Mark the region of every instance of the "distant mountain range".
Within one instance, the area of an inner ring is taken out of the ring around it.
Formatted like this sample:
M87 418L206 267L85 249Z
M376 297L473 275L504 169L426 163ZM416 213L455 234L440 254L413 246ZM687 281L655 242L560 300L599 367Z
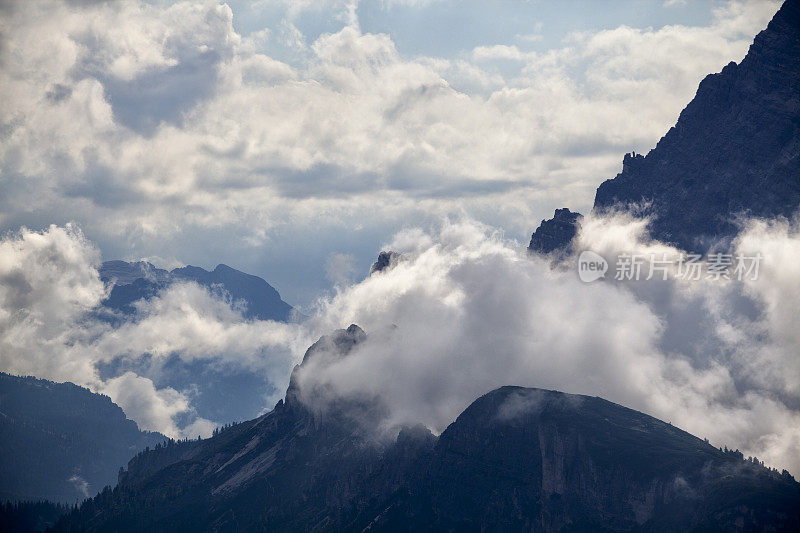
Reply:
M60 383L29 377L19 377L0 372L0 487L0 502L45 499L56 502L73 504L95 494L105 486L115 484L119 470L137 452L163 441L167 438L159 433L140 431L136 423L126 417L123 411L107 397L70 383Z
M652 218L649 229L652 237L690 251L705 251L713 244L728 239L737 233L736 217L792 217L800 208L800 1L787 0L764 31L757 35L746 56L738 65L732 62L719 73L709 75L700 83L695 97L682 112L677 122L647 155L631 153L624 156L622 172L601 184L597 190L593 209L597 214L621 207ZM556 249L571 240L571 231L559 231ZM557 211L553 221L542 221L542 229L564 220ZM539 252L552 250L537 247L536 232L528 249Z
M380 414L371 402L343 399L325 411L309 408L303 402L294 375L284 399L269 414L224 430L208 440L179 443L145 453L132 460L116 489L104 492L63 518L56 530L105 531L485 531L644 531L795 530L800 527L800 485L786 472L780 474L734 452L725 452L667 423L599 398L517 387L502 387L476 400L438 438L421 426L404 427L391 442L373 436L371 422ZM355 325L319 340L305 354L303 365L321 353L344 358L367 335Z
M153 297L163 288L174 282L191 281L206 287L219 287L229 294L232 301L244 303L244 317L250 319L284 321L291 321L293 308L281 299L279 292L261 278L253 275L247 274L223 264L219 265L210 272L200 267L188 266L174 269L170 271L158 268L147 262L128 262L116 260L103 263L99 270L101 278L104 282L113 284L113 289L103 304L106 309L129 316L135 312L134 302Z
M272 320L284 322L302 319L302 315L281 299L279 292L261 278L221 264L211 271L195 266L177 268L170 271L158 268L147 262L128 262L116 260L104 262L99 270L101 279L113 288L96 314L101 319L116 325L138 318L136 302L152 298L174 283L190 281L224 294L243 311L243 318L250 320ZM269 378L261 371L217 364L214 358L185 358L176 353L155 359L145 353L139 357L121 357L97 364L101 378L111 378L129 371L151 379L158 388L169 387L182 391L192 391L192 403L198 416L217 421L245 420L264 412L264 396L273 394Z

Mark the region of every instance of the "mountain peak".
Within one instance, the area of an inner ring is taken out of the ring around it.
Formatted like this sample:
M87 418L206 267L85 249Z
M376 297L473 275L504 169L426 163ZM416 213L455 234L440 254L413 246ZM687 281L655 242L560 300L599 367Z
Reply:
M356 345L366 340L367 336L363 329L352 323L348 328L337 330L330 334L321 337L307 349L300 364L296 365L291 373L289 386L286 395L286 405L296 405L300 401L302 373L307 370L313 365L326 365L333 361L347 356ZM310 396L313 392L305 395Z
M357 424L345 412L341 416L316 418L286 402L256 421L244 423L183 451L153 451L142 462L162 465L159 471L147 471L77 510L59 524L60 530L78 530L89 524L104 530L124 520L129 530L162 529L179 522L187 530L312 530L466 530L563 531L794 530L800 523L800 485L788 476L771 471L734 453L727 453L665 422L599 398L525 387L501 387L477 399L437 438L421 425L404 427L393 442L376 443L359 437ZM348 330L340 330L330 338L346 338ZM351 331L360 337L360 328Z
M387 270L394 266L399 261L402 256L398 253L393 251L381 251L375 263L374 262L370 269L370 275Z
M241 272L225 264L219 263L213 270L213 272Z
M179 281L192 281L207 287L217 286L227 291L233 301L244 301L246 305L244 312L246 318L265 320L287 321L292 319L292 307L282 300L278 291L262 278L242 272L224 264L218 264L212 272L200 267L188 265L167 271L144 262L130 263L123 261L107 261L100 268L101 279L107 282L113 282L115 286L106 302L107 307L128 314L134 312L133 302L143 298L150 298L172 282Z
M528 248L529 252L547 254L559 251L568 251L571 242L577 233L581 226L581 221L583 217L580 213L570 211L568 208L555 209L553 218L548 220L542 220L540 225L533 234Z
M769 217L791 217L800 206L800 67L800 0L787 0L764 31L759 33L741 64L730 63L719 72L703 79L694 98L681 113L677 122L647 155L629 154L624 157L622 173L601 184L596 193L594 211L600 213L614 209L646 206L641 214L651 217L650 232L654 238L689 250L704 251L716 242L728 239L738 231L737 216Z

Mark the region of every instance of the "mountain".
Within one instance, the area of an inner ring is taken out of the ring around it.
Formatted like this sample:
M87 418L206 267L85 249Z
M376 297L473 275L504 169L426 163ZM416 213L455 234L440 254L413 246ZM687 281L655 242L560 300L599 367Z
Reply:
M568 253L570 251L569 244L575 236L580 227L583 216L579 213L570 211L569 208L555 209L553 218L549 220L542 220L541 224L533 234L528 248L529 252L548 254L558 250L563 250Z
M322 407L313 401L315 389L300 388L296 368L285 397L268 415L227 428L208 440L177 443L134 457L115 490L107 490L60 520L56 531L139 531L144 530L213 531L445 531L514 530L559 531L795 530L800 527L800 485L787 473L780 474L736 452L722 451L672 425L599 398L523 387L503 387L478 398L438 438L421 425L402 428L396 438L383 437L374 431L382 415L379 402L343 397ZM307 351L301 367L316 357L345 357L367 334L354 325L322 338Z
M18 377L0 372L0 496L0 500L16 501L45 499L55 502L74 503L115 482L119 470L136 452L165 440L160 433L142 432L134 421L127 419L123 411L107 397L70 383L57 383L31 377Z
M293 308L281 299L279 292L261 278L241 272L221 263L211 272L199 267L187 266L169 271L157 268L146 262L128 262L116 260L104 262L99 270L101 279L107 283L113 283L112 291L104 303L106 309L128 315L135 313L134 302L152 297L169 284L179 281L192 281L206 287L219 287L228 293L234 302L239 301L245 304L244 316L249 319L287 321L291 320Z
M402 255L393 251L381 251L378 256L377 260L373 264L370 269L370 275L388 270L395 266L398 262L402 260Z
M10 502L0 503L0 531L20 533L45 531L49 528L53 527L60 517L70 510L70 506L63 504L57 504L47 501L37 501L33 502Z
M631 209L637 214L651 217L650 232L652 237L691 251L705 251L717 241L725 241L737 233L736 218L742 216L771 218L776 216L793 217L800 207L800 0L787 0L764 30L757 35L746 56L739 64L731 62L718 73L709 75L700 83L695 97L681 113L677 122L647 155L632 153L624 155L622 172L601 184L597 190L593 210L597 214L618 208ZM558 243L564 245L568 234L561 232Z
M662 241L675 243L686 249L704 249L716 239L732 236L737 230L733 217L740 215L761 217L792 216L800 206L800 0L787 0L766 28L757 35L745 58L738 64L731 62L720 73L707 76L700 84L695 97L682 112L676 124L646 156L631 154L625 155L622 173L600 185L596 195L594 209L601 212L617 204L648 204L642 212L655 216L651 228L651 235Z
M130 371L152 380L157 388L170 387L191 395L196 416L216 421L247 420L263 412L265 396L276 392L265 367L258 369L219 364L216 358L192 358L173 353L155 358L146 353L138 357L121 356L98 363L96 367L102 379L109 379ZM136 303L156 296L164 289L174 283L195 282L216 292L222 292L242 310L244 319L287 321L303 318L291 306L282 300L278 292L262 278L244 273L222 264L210 271L194 266L188 266L167 271L146 262L107 261L99 269L101 279L113 288L94 316L117 326L136 317L138 311ZM258 356L268 358L272 355L265 351Z

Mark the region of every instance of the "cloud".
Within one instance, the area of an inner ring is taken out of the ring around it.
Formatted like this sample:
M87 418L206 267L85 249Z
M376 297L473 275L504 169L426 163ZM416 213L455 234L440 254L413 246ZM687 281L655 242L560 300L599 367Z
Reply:
M214 365L223 373L238 372L264 377L255 398L266 410L285 390L298 336L298 325L245 319L227 294L192 283L173 284L150 300L137 302L137 316L115 328L98 320L93 312L110 290L101 282L97 269L100 263L99 251L74 224L63 227L52 226L41 233L23 228L0 239L0 371L61 381L71 381L108 395L144 428L175 436L209 435L215 424L196 412L192 390L177 390L167 385L157 388L155 381L169 381L168 373L176 358L187 365L198 363ZM120 374L105 375L115 365L123 370ZM124 368L135 366L137 373Z
M190 409L186 397L173 389L169 388L156 390L151 380L137 375L131 372L127 372L123 375L107 380L98 391L109 396L128 413L135 413L137 422L144 428L156 428L168 435L182 435L175 423L174 417Z
M621 152L650 148L691 98L701 77L743 56L752 38L776 9L775 2L725 3L708 27L668 26L656 29L625 27L572 35L559 47L533 53L511 43L476 43L473 53L455 57L407 56L388 34L361 31L351 2L327 3L325 9L343 10L345 20L311 39L294 26L292 13L317 9L312 3L272 4L281 15L244 37L237 32L235 16L226 5L189 2L174 4L126 2L71 5L53 0L10 7L0 49L0 135L0 193L0 226L9 230L24 225L38 229L76 219L106 253L208 258L209 244L197 245L199 234L227 255L244 256L262 272L268 269L264 253L252 249L312 240L321 212L331 223L325 228L346 227L378 210L390 232L420 218L466 213L520 236L555 205L588 206L597 182L618 172ZM314 276L297 279L297 268L275 281L290 286L314 283ZM265 52L276 42L293 51L285 57ZM324 278L324 259L313 273ZM341 240L322 253L336 252Z
M294 338L295 325L266 321L247 321L227 294L211 291L195 283L176 283L168 286L152 299L137 302L138 317L94 341L93 346L98 352L108 354L106 358L129 355L134 357L146 353L156 358L165 358L176 352L187 359L222 359L228 363L253 370L272 363L280 370L292 360L290 355L282 362L262 359L263 351L285 346Z
M355 259L351 254L332 253L328 258L326 265L326 276L336 285L342 285L353 281L357 270Z
M131 416L161 431L195 431L177 420L193 409L191 393L159 383L159 371L172 359L269 374L268 384L280 390L294 357L318 335L356 321L376 340L322 375L338 389L379 393L391 402L393 421L416 417L439 430L472 399L496 386L515 383L598 394L667 419L697 433L797 469L797 399L796 334L790 320L796 310L795 227L754 223L738 241L742 249L765 248L765 284L681 286L673 283L623 287L608 282L590 286L518 253L520 248L482 224L452 223L435 232L411 229L448 215L467 215L519 237L555 205L589 206L597 182L618 172L621 152L647 150L672 124L705 75L740 57L777 8L777 2L729 2L718 8L709 26L619 27L570 35L559 47L528 53L522 43L475 43L476 53L453 57L409 57L389 35L361 31L352 2L338 2L342 23L310 39L295 24L298 10L315 8L308 2L296 3L260 33L241 38L228 7L206 2L69 4L53 1L5 6L0 58L0 227L14 231L1 242L0 362L5 370L76 382L123 397L126 382L147 399L125 399ZM95 271L101 253L68 221L77 220L108 257L160 256L203 264L235 256L256 273L273 270L287 289L321 280L331 252L372 255L388 233L406 227L388 247L414 258L319 302L316 314L304 327L245 321L225 297L191 285L174 286L141 308L137 320L115 329L91 320L90 313L106 292ZM633 221L590 221L583 237L593 248L610 253L623 248L676 253L646 239ZM139 373L101 376L97 367L121 359L140 360ZM264 51L275 41L292 52L280 57Z
M85 498L90 497L89 489L89 485L87 481L80 476L76 474L67 479Z
M792 318L798 310L797 266L800 262L800 232L795 222L749 220L734 243L737 253L763 255L758 279L626 282L615 281L611 269L605 281L582 283L573 268L554 267L543 259L526 255L523 246L488 226L465 219L443 222L435 231L409 227L383 246L403 254L405 259L379 275L348 285L342 279L335 294L318 300L313 314L302 325L246 320L226 294L189 283L172 285L147 302L139 302L135 318L115 328L94 319L92 312L107 292L96 272L100 254L74 225L37 232L23 229L0 240L0 334L2 371L76 382L109 395L143 427L176 436L206 435L217 421L197 412L197 397L210 385L195 380L192 387L175 388L163 379L173 364L210 364L222 372L264 377L264 409L283 394L290 370L303 351L322 334L354 322L366 329L368 338L343 359L317 357L297 376L302 390L323 391L306 399L322 410L334 398L353 395L380 402L387 414L380 427L391 433L399 424L421 422L440 432L475 398L503 384L529 386L600 396L664 419L693 433L796 472L800 437L800 369L795 358L800 342ZM577 249L590 249L608 258L622 252L677 257L680 251L646 237L646 221L619 216L585 218ZM349 257L334 259L336 273L353 265ZM509 415L524 404L509 407Z
M477 61L502 59L509 60L521 61L526 58L526 54L524 54L514 45L495 45L491 46L479 46L472 50L472 57Z
M26 375L41 373L61 379L68 379L75 375L91 375L91 368L85 361L66 358L61 348L75 341L71 330L74 324L79 323L87 312L96 306L105 295L105 289L96 270L100 260L100 254L96 247L86 239L76 226L70 225L62 228L53 226L41 233L22 228L18 232L9 234L0 241L0 363L5 371Z
M797 304L796 283L789 282L799 259L796 227L755 223L740 236L740 251L762 244L764 277L752 282L702 280L695 282L676 280L622 283L612 280L583 284L573 269L552 269L543 259L527 257L522 247L485 226L466 221L449 223L423 237L401 233L389 247L403 253L407 259L386 272L344 289L323 303L310 323L323 331L357 322L369 336L345 358L314 358L298 375L302 391L315 391L306 400L322 410L333 397L352 396L378 401L389 412L382 426L391 433L399 424L421 422L440 432L476 397L502 385L518 385L597 395L659 417L719 445L735 446L780 468L800 469L800 409L800 370L796 362L796 333L788 325L790 313ZM643 222L623 218L589 219L580 243L602 253L664 253L678 255L679 251L645 238ZM683 327L687 320L703 325L696 329Z

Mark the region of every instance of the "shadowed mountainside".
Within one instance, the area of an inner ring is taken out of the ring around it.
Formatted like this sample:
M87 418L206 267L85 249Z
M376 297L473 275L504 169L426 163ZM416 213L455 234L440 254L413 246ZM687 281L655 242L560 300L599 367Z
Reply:
M140 431L136 423L126 417L123 411L107 397L70 383L59 383L28 377L20 377L0 373L0 496L0 500L14 501L47 499L55 502L74 503L94 494L105 486L114 484L119 470L137 452L167 439L159 433Z
M568 208L555 209L553 218L548 220L542 220L539 227L535 231L532 236L528 248L529 252L547 254L558 251L568 253L572 252L570 244L580 228L582 217L580 213L570 211Z
M622 172L601 184L597 190L593 209L596 214L613 209L628 209L638 215L651 217L650 234L656 239L692 251L704 251L717 242L724 242L737 234L737 217L794 217L800 207L800 0L787 0L766 28L757 35L746 56L739 64L731 62L718 73L709 75L700 83L695 97L681 113L677 122L647 155L631 153L624 156ZM557 242L549 243L548 248L566 246L572 237L568 232L559 232ZM558 211L554 219L542 223L529 247L530 251L541 251L534 246L536 235L558 220Z
M502 387L476 400L437 438L422 426L402 428L396 438L377 437L374 430L382 414L373 401L346 397L324 407L308 403L309 391L299 389L296 369L285 398L268 415L229 428L210 439L178 444L145 453L132 460L117 489L105 491L60 521L57 530L105 531L168 530L178 531L433 530L649 531L762 529L773 526L779 530L800 527L800 486L786 473L781 475L735 453L726 453L665 422L598 398L537 389ZM306 353L303 365L316 356L343 357L367 336L355 325L317 341Z
M137 262L131 263L116 260L104 262L99 270L101 279L105 282L114 284L112 291L104 303L105 308L127 315L135 313L134 302L152 297L169 284L180 281L193 281L205 287L218 287L227 292L233 302L244 302L244 318L264 320L289 321L292 317L293 308L282 300L278 292L262 278L244 273L223 264L218 265L213 271L207 271L199 267L189 266L174 269L170 271L157 268L146 262Z

